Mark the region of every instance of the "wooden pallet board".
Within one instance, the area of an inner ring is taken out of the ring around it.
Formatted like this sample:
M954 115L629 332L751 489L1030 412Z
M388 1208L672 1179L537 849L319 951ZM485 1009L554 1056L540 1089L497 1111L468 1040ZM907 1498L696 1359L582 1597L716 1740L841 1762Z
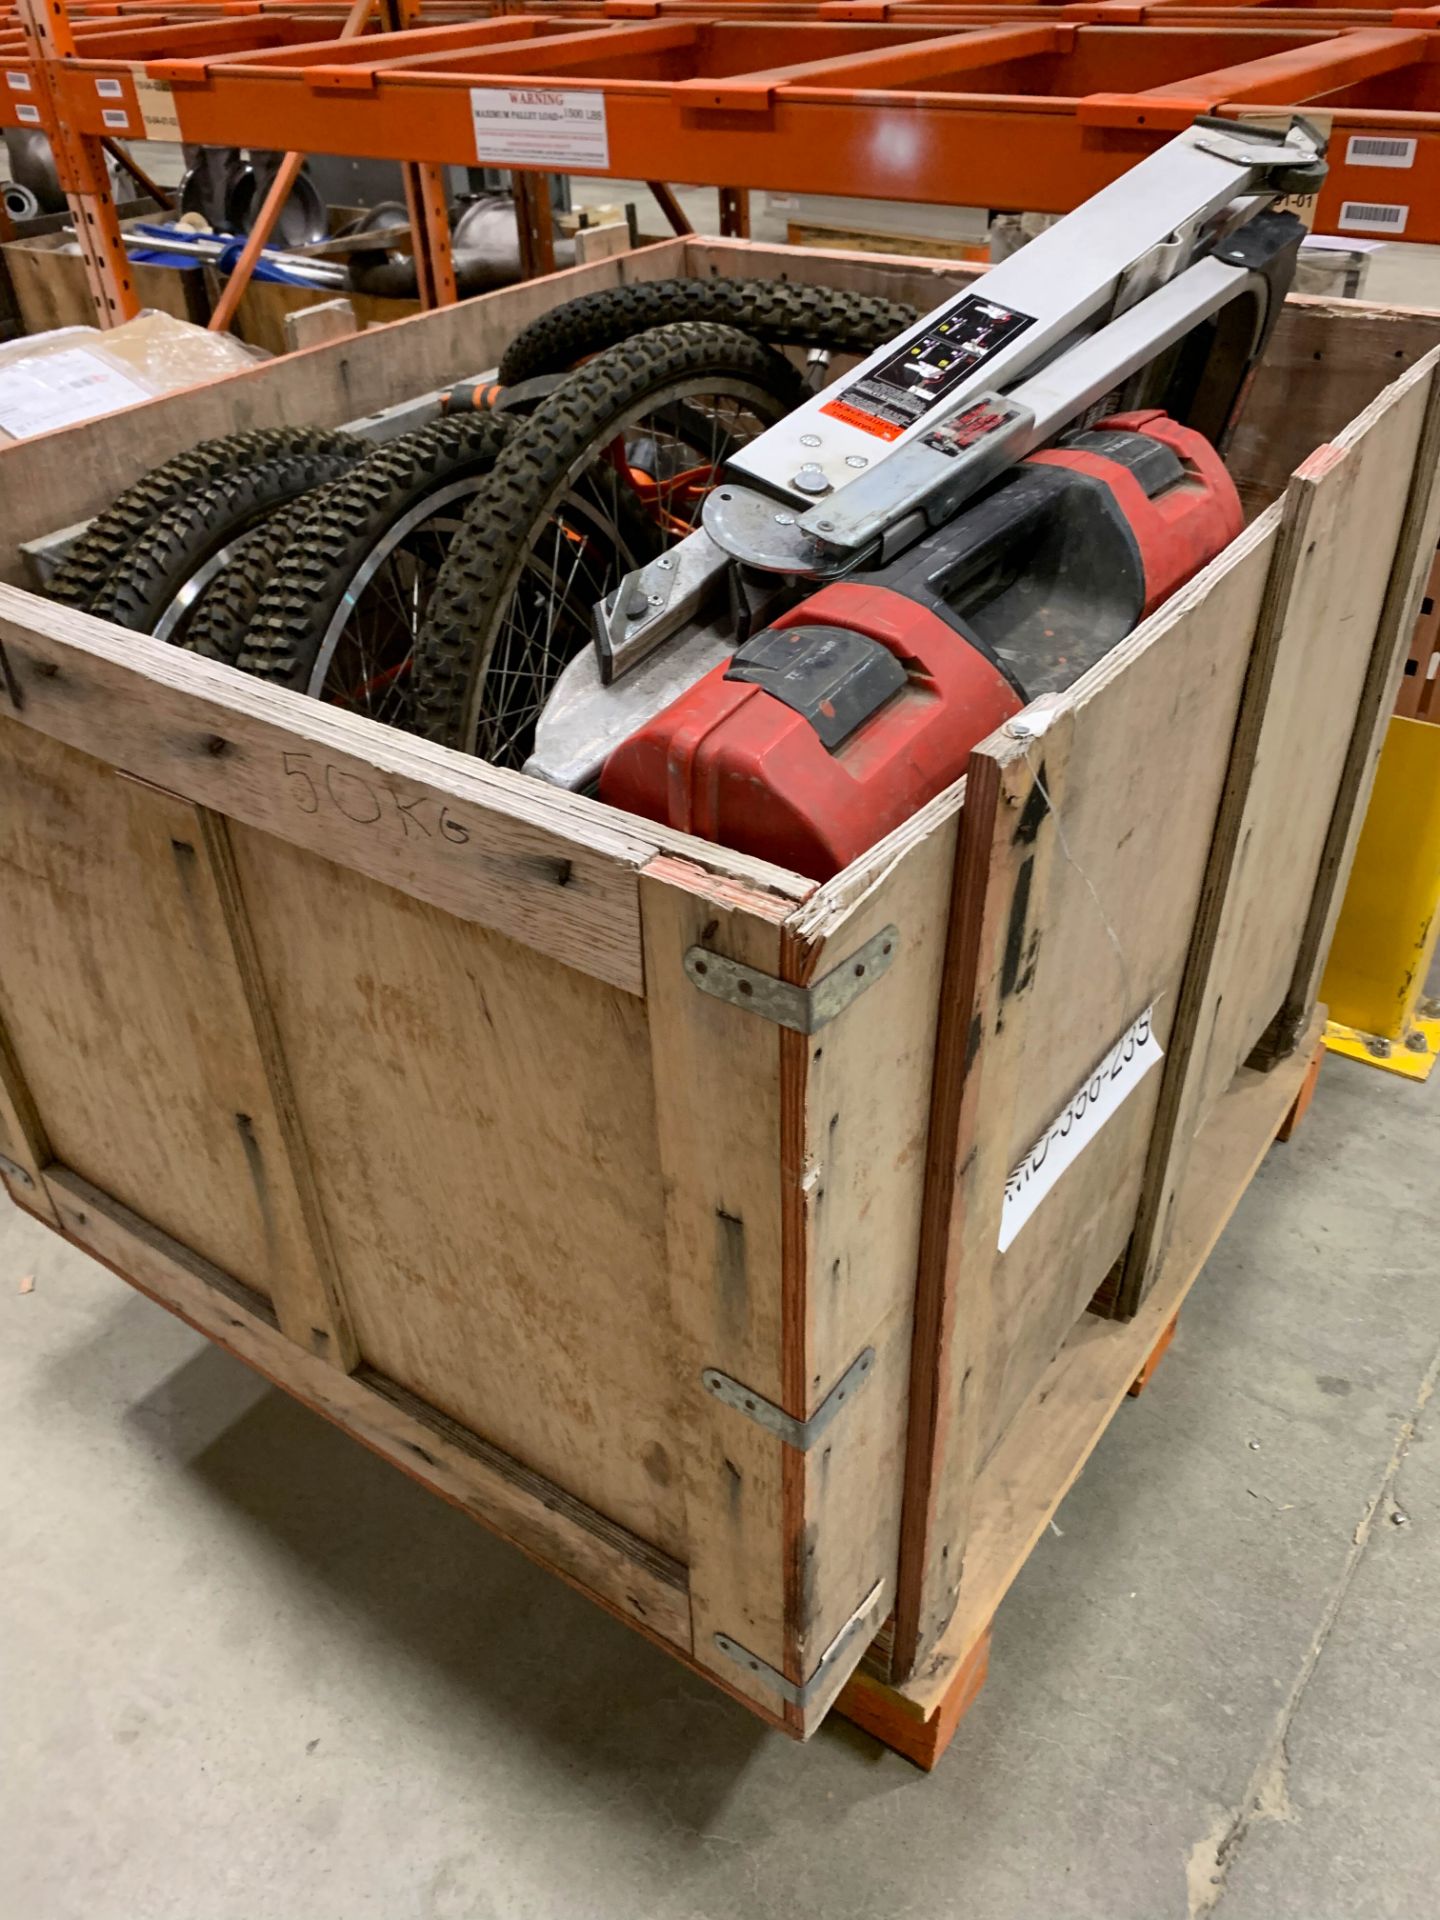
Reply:
M1189 1179L1159 1277L1139 1312L1127 1322L1087 1314L1073 1329L977 1479L972 1500L960 1605L923 1668L905 1683L890 1687L870 1673L859 1675L839 1701L839 1711L927 1769L937 1763L977 1694L990 1656L991 1627L1010 1587L1126 1398L1168 1345L1180 1308L1274 1139L1290 1137L1289 1120L1299 1101L1308 1100L1323 1053L1323 1010L1292 1057L1269 1074L1243 1068L1212 1113L1196 1142Z

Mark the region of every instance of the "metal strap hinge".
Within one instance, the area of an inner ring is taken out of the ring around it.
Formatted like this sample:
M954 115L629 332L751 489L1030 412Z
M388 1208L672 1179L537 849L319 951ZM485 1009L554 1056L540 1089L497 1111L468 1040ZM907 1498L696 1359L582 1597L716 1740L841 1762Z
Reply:
M820 1693L843 1654L878 1618L886 1584L882 1577L876 1583L829 1644L808 1679L802 1683L795 1682L724 1633L716 1632L712 1640L718 1650L748 1670L791 1705L802 1709L808 1707Z
M13 1180L23 1187L32 1188L35 1183L29 1171L4 1155L0 1155L0 1176Z
M700 990L789 1029L810 1035L824 1027L889 969L900 941L897 927L889 924L833 969L808 987L791 984L700 946L691 947L684 956L685 972Z
M808 1420L800 1420L719 1370L707 1367L701 1377L705 1388L725 1404L744 1414L800 1452L809 1451L829 1426L848 1397L852 1397L872 1370L875 1360L875 1350L868 1346L849 1367Z

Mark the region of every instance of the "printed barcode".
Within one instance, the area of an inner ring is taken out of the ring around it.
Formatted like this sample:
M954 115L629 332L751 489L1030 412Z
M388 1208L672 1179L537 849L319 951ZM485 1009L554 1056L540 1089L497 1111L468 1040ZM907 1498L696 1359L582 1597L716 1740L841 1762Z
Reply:
M114 109L104 109L101 114L105 127L122 131L128 128L128 115L124 110Z
M1343 202L1337 226L1342 230L1357 231L1380 231L1388 233L1404 233L1408 217L1408 205Z
M1391 139L1375 136L1352 136L1347 143L1346 160L1348 164L1407 169L1413 166L1416 152L1416 143L1414 139L1395 138Z

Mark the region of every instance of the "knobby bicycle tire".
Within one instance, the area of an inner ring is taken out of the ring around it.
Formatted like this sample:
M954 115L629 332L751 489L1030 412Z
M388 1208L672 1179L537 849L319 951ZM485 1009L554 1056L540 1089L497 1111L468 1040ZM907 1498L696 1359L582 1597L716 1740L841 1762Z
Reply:
M245 539L267 516L340 477L366 455L367 447L356 435L327 435L325 444L284 451L231 468L163 510L92 599L90 612L131 629L184 641L183 629L166 625L177 617L177 605L186 591L208 586L207 570L242 561L251 543Z
M76 541L46 588L48 597L83 610L90 609L95 598L153 524L157 516L182 499L234 470L260 461L315 452L351 437L320 429L279 427L252 430L202 441L143 476L93 519Z
M837 352L867 353L895 337L918 318L914 308L884 298L810 285L715 278L660 280L583 295L535 319L514 338L500 362L497 378L504 386L542 374L566 371L590 354L658 326L701 321L734 326L771 345L818 347Z
M489 471L515 426L503 413L449 415L377 448L362 464L309 501L285 521L283 550L273 558L250 617L237 664L254 675L304 690L309 687L321 652L357 581L393 532L456 484Z
M801 377L783 356L736 328L704 323L657 328L606 350L577 371L516 430L452 540L416 645L414 706L417 731L439 742L473 751L481 714L480 691L510 599L549 516L587 466L648 403L660 404L678 388L734 393L774 421L804 398Z

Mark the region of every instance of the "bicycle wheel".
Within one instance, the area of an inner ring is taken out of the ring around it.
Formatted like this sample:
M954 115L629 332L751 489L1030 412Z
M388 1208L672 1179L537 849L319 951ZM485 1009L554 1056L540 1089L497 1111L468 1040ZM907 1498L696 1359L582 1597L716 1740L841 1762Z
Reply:
M356 469L309 501L286 525L287 538L259 594L237 663L245 670L396 726L410 725L412 653L444 557L469 505L513 428L504 415L472 414L446 417L380 447Z
M592 638L592 609L626 572L647 562L697 522L701 505L725 460L802 398L800 377L783 357L733 328L701 324L657 329L610 349L576 372L515 431L453 539L416 645L414 713L417 731L505 766L522 767L533 743L535 722L562 668Z
M353 435L333 435L328 446L289 452L230 470L163 510L91 601L91 611L118 624L183 646L202 602L228 566L243 561L250 549L249 537L272 514L317 487L337 479L364 457L366 446Z
M174 504L233 471L257 463L321 452L351 438L321 429L274 428L253 430L203 441L143 476L89 523L45 589L49 598L86 610L158 518Z
M515 337L500 362L497 378L505 386L542 374L569 370L588 355L657 326L704 321L734 326L772 345L826 348L834 352L869 353L915 322L916 309L887 299L822 287L776 282L680 279L643 283L584 295L536 318Z

